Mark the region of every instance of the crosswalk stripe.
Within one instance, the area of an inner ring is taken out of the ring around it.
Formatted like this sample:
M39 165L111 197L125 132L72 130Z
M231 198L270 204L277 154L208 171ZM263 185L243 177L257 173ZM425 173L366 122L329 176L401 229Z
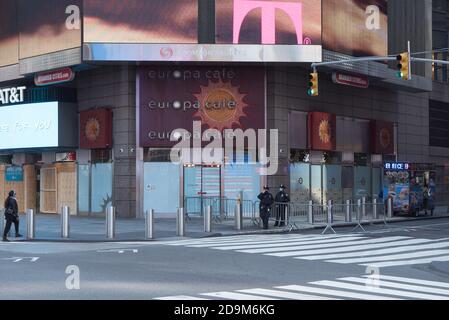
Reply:
M206 296L210 296L216 298L226 299L235 300L280 300L276 298L269 298L256 295L239 293L235 292L215 292L211 293L204 293L199 295Z
M447 296L446 300L449 299L449 290L440 289L428 287L397 283L384 280L378 280L379 287L388 287L396 289L400 289L420 292L429 293ZM366 284L367 279L352 277L348 277L346 278L342 278L337 280Z
M366 239L366 237L357 237L343 237L335 239L329 239L325 240L319 239L300 239L302 238L294 239L267 240L261 241L245 241L233 243L218 243L214 244L206 243L208 244L201 243L203 244L188 245L188 247L200 248L203 247L209 247L213 248L228 247L234 249L238 249L240 246L245 247L249 247L260 248L268 246L266 245L275 246L284 246L284 244L292 245L297 243L300 244L323 243L340 242L348 241L358 239Z
M402 300L399 298L393 298L385 296L379 295L369 294L357 293L339 290L328 289L303 286L295 285L285 286L276 287L276 289L287 290L302 292L306 292L331 296L334 296L354 299L369 300Z
M337 281L329 281L321 281L313 282L312 284L330 287L332 287L350 290L366 292L376 293L395 296L398 296L402 298L408 298L430 300L447 300L449 297L435 295L425 294L405 291L399 290L379 288L370 286L362 285L355 285Z
M445 288L449 288L449 283L433 281L409 278L392 276L382 275L377 276L382 280L390 280L400 282L410 283L415 284L419 284L429 286L440 287ZM368 275L364 277L371 277Z
M212 249L224 250L246 249L242 252L249 253L257 253L280 252L285 252L297 250L303 250L320 249L324 247L328 248L339 247L349 247L354 245L358 245L376 243L382 243L404 239L409 239L409 237L390 237L392 238L368 239L359 239L347 241L334 241L330 243L321 243L308 245L308 244L289 246L291 245L285 245L282 247L277 248L269 245L255 247L247 246L232 247L220 248L214 248ZM249 252L247 249L251 249L255 248Z
M358 257L372 256L381 255L411 251L444 248L449 247L449 242L437 242L440 240L431 240L423 239L423 243L428 243L426 244L416 245L412 247L408 246L388 248L384 249L367 251L361 252L335 253L331 254L313 255L301 258L307 260L323 260L343 258Z
M381 268L386 267L400 266L409 265L426 264L431 263L435 261L444 262L449 261L449 256L444 256L442 257L438 257L421 259L411 260L406 260L387 262L383 262L368 264L361 264L364 266L368 266Z
M322 254L344 252L351 252L358 251L367 250L385 247L397 247L402 246L422 243L428 241L421 239L412 239L408 240L404 240L386 243L378 243L362 245L356 245L349 247L318 249L320 250L304 250L304 248L300 248L303 250L288 252L282 252L270 254L266 254L268 255L282 257L294 257L303 258L300 256L305 256Z
M449 250L436 250L432 251L424 251L414 252L402 254L392 255L388 255L372 257L358 258L346 259L326 260L327 262L344 264L365 263L370 263L383 261L404 260L415 258L423 257L438 256L445 255L449 255Z
M334 298L329 298L321 296L305 294L288 292L284 291L277 290L259 289L249 289L247 290L238 290L239 292L267 296L272 296L286 299L301 300L340 300L342 299Z
M194 297L193 296L181 295L179 296L174 296L164 297L154 298L154 300L174 300L172 301L181 300L187 300L185 301L192 300L210 300L210 299Z
M221 237L207 238L173 241L169 241L162 243L167 245L180 246L219 243L248 242L278 240L304 240L333 239L349 237L357 236L362 237L362 235L312 235L308 236L300 235L295 235L291 234L289 235L284 235L260 236L258 235L254 236L250 236L246 235L242 236L234 237L231 240L227 237Z

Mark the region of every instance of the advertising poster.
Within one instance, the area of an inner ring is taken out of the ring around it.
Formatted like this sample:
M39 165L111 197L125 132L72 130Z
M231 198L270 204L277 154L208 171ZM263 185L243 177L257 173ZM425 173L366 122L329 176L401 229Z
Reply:
M190 43L194 44L198 42L198 1L194 0L169 0L159 1L137 0L84 0L84 41L88 43Z
M384 179L384 200L391 198L393 202L393 211L401 213L410 213L411 197L410 177L409 172L405 171L386 171Z
M269 44L292 45L321 45L321 0L254 1L248 0L216 0L216 43L221 44Z
M67 20L70 16L66 13L67 7L74 6L81 7L82 0L21 0L16 2L18 3L18 24L20 36L20 59L27 58L78 47L81 47L81 28L67 28Z
M388 27L387 0L323 0L323 48L330 51L341 53L353 56L386 56L388 53Z
M177 142L170 141L171 134L174 130L183 129L192 132L194 121L200 122L202 132L208 129L215 129L222 133L226 129L252 129L256 130L264 128L265 111L264 90L264 69L248 67L193 67L142 67L139 71L139 77L140 93L139 97L140 117L140 147L173 147Z
M0 19L1 23L0 32L0 67L14 64L18 64L19 44L19 40L17 24L17 0L0 0Z

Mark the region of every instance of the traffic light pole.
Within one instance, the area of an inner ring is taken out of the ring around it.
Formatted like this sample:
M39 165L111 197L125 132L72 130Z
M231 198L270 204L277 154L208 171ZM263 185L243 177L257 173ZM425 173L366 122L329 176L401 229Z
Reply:
M394 56L376 56L357 58L349 59L345 60L331 61L326 62L314 63L311 66L315 72L318 67L341 64L356 62L380 61L395 61L397 60L396 55Z

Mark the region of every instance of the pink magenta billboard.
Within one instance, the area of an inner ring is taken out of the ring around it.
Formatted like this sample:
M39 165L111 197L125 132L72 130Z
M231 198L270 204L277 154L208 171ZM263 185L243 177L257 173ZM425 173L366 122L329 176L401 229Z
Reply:
M321 0L284 0L280 1L264 0L216 0L216 42L225 44L229 43L236 44L261 44L272 45L276 44L295 45L321 45Z
M208 129L216 129L222 132L226 129L262 129L265 125L265 73L264 68L246 67L141 67L139 71L139 103L140 147L171 147L177 143L170 140L170 134L177 129L184 129L192 133L194 121L201 121L203 132Z

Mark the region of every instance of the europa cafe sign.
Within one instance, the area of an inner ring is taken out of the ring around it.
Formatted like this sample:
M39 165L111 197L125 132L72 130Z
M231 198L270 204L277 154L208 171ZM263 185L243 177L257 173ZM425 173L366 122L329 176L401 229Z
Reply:
M25 85L20 87L0 88L0 105L14 104L18 103L22 103L24 100L24 93L26 89Z

